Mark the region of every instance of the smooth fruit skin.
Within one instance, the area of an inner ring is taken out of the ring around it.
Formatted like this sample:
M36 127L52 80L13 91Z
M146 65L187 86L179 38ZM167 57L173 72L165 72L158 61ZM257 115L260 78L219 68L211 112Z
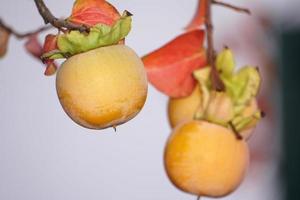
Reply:
M103 129L109 127L116 126L124 123L136 116L143 106L145 102L147 94L147 87L148 87L146 75L143 64L141 60L132 49L124 45L115 45L104 47L93 50L71 57L64 62L57 73L56 83L57 93L61 104L67 114L78 124L87 128L96 129Z
M247 143L243 140L237 140L232 132L224 127L203 121L191 121L180 125L174 130L169 139L166 146L164 158L166 171L173 184L183 191L200 196L215 197L222 197L227 195L234 191L239 186L243 179L249 163L249 153Z
M192 120L194 117L194 115L200 105L201 101L201 92L199 86L197 85L191 95L183 98L170 98L168 102L168 117L170 125L173 128L177 126L179 124L183 122Z

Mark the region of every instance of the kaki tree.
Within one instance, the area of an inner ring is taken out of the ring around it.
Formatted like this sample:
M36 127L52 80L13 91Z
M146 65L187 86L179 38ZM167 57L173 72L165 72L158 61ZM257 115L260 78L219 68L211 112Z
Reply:
M181 190L198 196L217 197L223 197L236 190L245 176L249 162L249 154L247 141L251 136L256 125L263 116L257 103L256 99L261 83L261 79L258 67L246 66L237 71L233 53L227 46L217 54L214 48L212 19L212 4L219 5L241 12L251 14L249 10L214 0L199 0L196 14L183 33L160 48L146 55L141 60L132 49L125 45L125 38L130 33L132 16L127 10L120 14L114 6L103 0L76 0L70 16L64 20L55 18L42 0L34 0L39 12L46 24L52 24L31 32L20 34L0 20L0 57L5 55L11 34L20 39L26 39L25 48L31 55L46 65L45 75L56 75L56 88L58 97L63 109L72 120L83 127L94 129L115 128L136 116L142 108L146 100L147 94L147 79L156 88L169 97L168 108L168 115L172 132L165 147L164 158L166 172L171 182ZM58 28L58 34L47 34L43 45L38 42L38 35L52 27ZM55 59L66 59L60 67L56 64Z

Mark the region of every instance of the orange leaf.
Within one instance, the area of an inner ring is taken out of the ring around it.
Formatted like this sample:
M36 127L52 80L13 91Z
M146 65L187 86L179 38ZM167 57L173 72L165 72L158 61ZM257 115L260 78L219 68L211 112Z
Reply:
M49 34L45 37L45 40L43 48L43 53L46 53L53 50L58 49L57 44L57 40L58 36L57 35Z
M58 36L57 35L49 34L45 37L45 40L43 48L43 53L46 53L57 49L57 40ZM57 70L57 66L54 61L53 59L46 59L48 60L44 60L45 64L47 65L46 69L44 73L47 76L51 76L51 75L55 74L56 70Z
M206 58L205 51L203 47L204 35L204 31L200 30L195 30L179 36L159 49L145 56L143 60L147 73L150 83L160 91L171 97L177 98L187 96L191 94L196 84L196 82L192 75L193 71L205 65L206 63Z
M120 15L116 8L114 7L109 3L103 0L76 0L73 7L72 14L69 18L69 22L70 21L77 24L83 24L89 26L93 26L97 24L103 24L111 26L112 25L120 18Z
M197 28L205 23L206 7L207 3L206 5L207 0L199 0L198 3L198 7L196 12L193 18L189 24L185 29L186 30L192 30Z
M38 40L38 34L32 34L34 35L30 35L24 46L28 53L29 53L34 57L38 59L40 59L41 55L42 55L43 49L41 44Z
M57 69L57 65L55 64L53 60L49 60L45 63L47 64L46 71L45 69L44 75L49 76L54 75Z
M42 46L40 42L38 40L38 34L33 34L32 36L31 34L25 44L25 47L27 51L28 52L33 56L42 62L41 58L42 54L53 50L57 49L57 37L56 35L48 34L45 39L44 45ZM48 76L49 76L55 73L57 68L57 66L54 62L54 60L49 59L43 61L47 66L44 74Z
M6 54L9 40L10 36L10 33L6 30L4 28L0 27L0 58L4 56Z

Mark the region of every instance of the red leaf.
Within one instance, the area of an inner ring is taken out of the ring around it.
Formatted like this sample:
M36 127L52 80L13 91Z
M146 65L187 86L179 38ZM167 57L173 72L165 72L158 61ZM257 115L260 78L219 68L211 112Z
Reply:
M42 46L38 40L38 34L34 34L30 36L26 42L25 45L26 50L33 56L39 60L42 61L41 58L42 54L53 50L57 49L57 36L55 35L50 35L52 34L47 35L45 39L44 45L42 48ZM51 59L43 61L46 63L47 67L44 74L48 76L49 76L55 73L57 68L56 63L55 65L54 60L49 60Z
M204 31L200 30L195 30L179 36L159 49L145 56L143 60L147 73L149 81L160 91L171 97L177 98L187 96L191 94L196 84L196 82L192 75L193 71L205 65L206 63L206 59L205 50L203 49Z
M58 49L57 45L57 41L58 37L57 35L49 34L45 37L45 40L43 48L43 53L45 53ZM53 59L48 59L44 61L47 65L46 69L44 73L46 76L50 76L54 74L55 74L56 70L57 70L57 66L54 61Z
M58 39L57 35L49 34L45 37L45 40L43 48L43 53L46 53L56 49L58 49L57 44L57 37Z
M45 63L47 64L46 71L45 69L44 75L49 76L54 75L57 69L57 65L55 64L53 60L49 60Z
M29 35L28 39L25 44L25 48L27 51L29 53L34 57L38 59L42 56L43 50L41 43L38 40L38 34L34 34L30 36Z
M5 55L7 51L8 43L10 37L10 33L6 30L4 28L0 27L0 58L4 56Z
M120 17L120 15L116 8L107 2L103 0L76 0L76 1L73 7L72 14L69 18L69 21L74 22L72 23L83 24L89 26L93 26L97 24L105 24L110 26L114 24Z
M196 12L193 18L189 24L185 29L189 31L190 30L196 29L197 28L205 23L206 7L207 3L206 5L207 0L199 0L198 3L198 7Z

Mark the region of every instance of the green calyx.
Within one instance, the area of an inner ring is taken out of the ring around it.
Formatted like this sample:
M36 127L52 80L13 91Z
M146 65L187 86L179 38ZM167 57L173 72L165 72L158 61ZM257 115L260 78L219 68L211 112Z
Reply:
M127 36L131 29L131 23L132 21L131 14L125 11L122 16L113 26L109 26L104 24L98 24L90 28L89 33L82 33L78 31L71 31L67 33L58 35L57 43L58 49L44 54L42 57L44 59L54 59L65 58L94 49L101 47L108 46L116 44Z
M221 125L229 128L231 123L237 131L242 131L253 128L261 118L261 112L257 106L256 97L258 93L261 82L261 77L256 67L246 66L236 72L234 71L235 65L234 57L232 52L229 48L225 48L217 57L216 62L216 67L220 74L220 76L225 85L225 92L220 92L214 91L211 86L211 82L210 77L211 69L209 66L195 71L193 76L198 80L202 94L202 98L201 105L195 115L195 119L204 120Z

